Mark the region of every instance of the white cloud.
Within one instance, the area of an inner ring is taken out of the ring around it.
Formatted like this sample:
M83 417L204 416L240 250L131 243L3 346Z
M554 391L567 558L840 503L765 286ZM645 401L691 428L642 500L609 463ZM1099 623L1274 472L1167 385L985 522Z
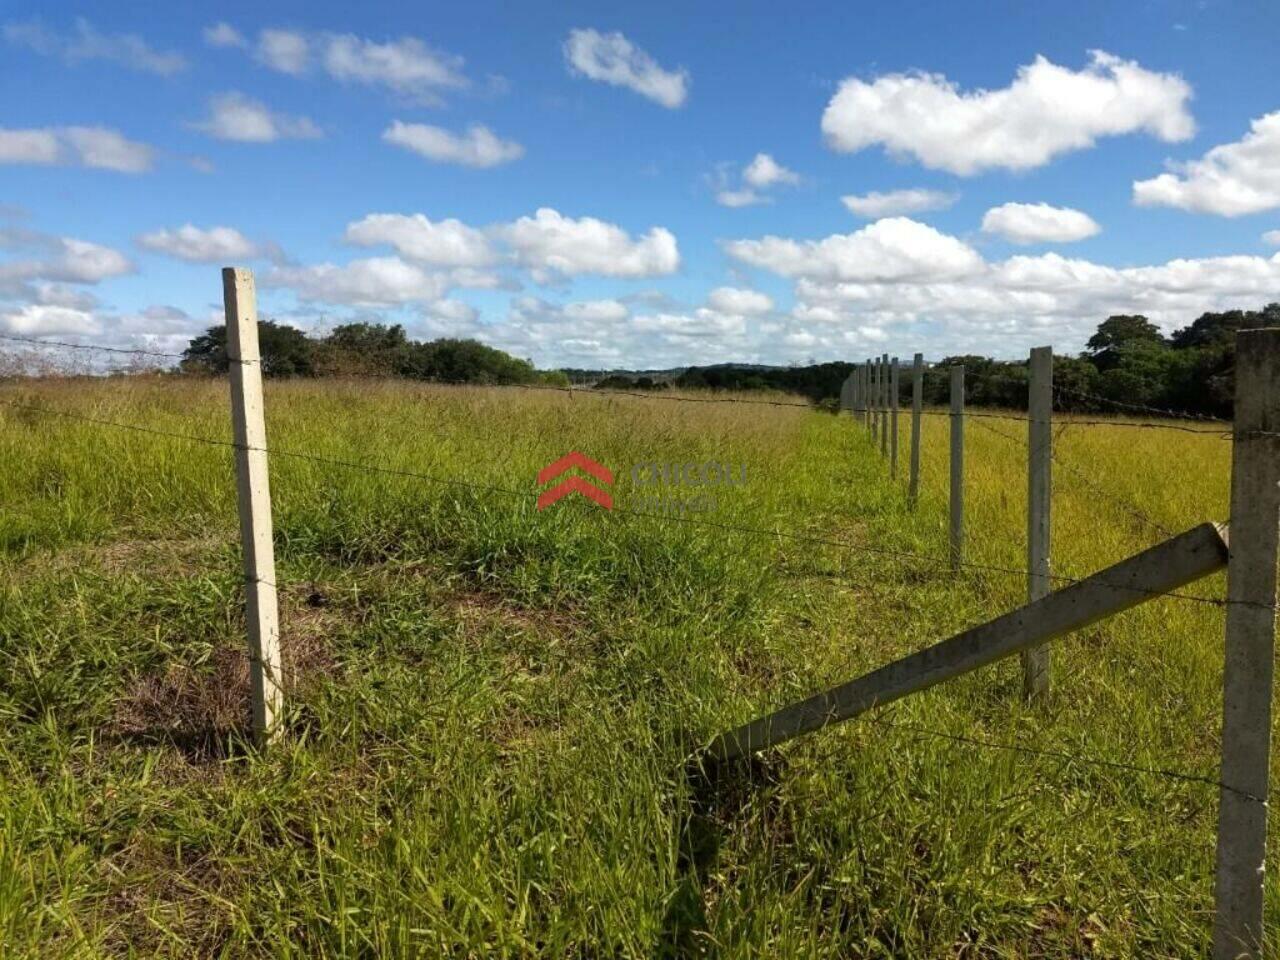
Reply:
M209 46L216 48L241 48L246 46L246 42L243 36L232 26L224 21L205 27L202 33L205 43Z
M315 63L328 76L338 81L385 88L415 103L435 106L442 104L442 93L469 88L470 82L463 71L464 58L429 46L418 38L407 36L380 42L350 34L318 33L279 28L266 28L260 31L252 54L258 62L273 70L295 76L309 72ZM218 35L227 41L218 45L246 45L233 28L220 24L206 30L206 39L212 44L211 33L224 27L229 31Z
M982 259L973 249L959 240L913 220L899 217L880 220L853 233L831 236L819 241L798 241L769 235L759 240L741 240L728 243L725 248L731 256L746 263L787 276L818 278L830 280L865 280L892 281L963 276L982 269Z
M603 34L593 29L574 29L562 45L566 62L572 72L600 82L627 88L670 109L681 107L686 99L690 82L688 72L682 68L674 71L664 69L646 52L632 43L620 32Z
M1053 253L988 262L977 257L957 256L956 269L916 269L897 263L898 244L852 244L849 237L839 235L816 241L787 240L761 246L759 241L738 241L729 251L778 274L795 278L795 304L787 320L787 332L817 339L804 348L809 355L846 359L878 338L898 343L904 352L927 341L931 352L1018 355L1029 346L1048 337L1065 353L1081 348L1101 320L1114 313L1144 314L1167 331L1189 323L1205 311L1257 307L1273 299L1280 286L1280 257L1238 256L1172 260L1161 264L1119 268ZM946 248L938 238L910 243L909 253ZM856 249L857 269L849 269L844 257ZM799 346L774 332L770 343ZM937 235L958 245L956 238Z
M1174 172L1161 174L1151 179L1133 182L1133 198L1135 203L1146 206L1169 206L1191 211L1234 217L1280 207L1280 110L1252 120L1250 130L1241 140L1213 147L1200 160L1170 165Z
M344 237L347 243L363 246L389 245L406 258L424 264L452 267L474 267L491 265L497 257L484 233L455 219L447 219L433 222L421 213L412 215L392 214L370 214L348 225Z
M1275 246L1280 246L1280 230L1272 230L1264 233L1261 238L1264 243Z
M716 193L716 200L718 204L732 208L738 208L772 202L770 198L760 194L748 187L736 190L721 190Z
M271 142L281 139L312 139L321 137L322 133L318 126L307 117L300 116L294 117L272 111L263 104L237 92L227 92L210 98L210 116L193 126L217 139L245 142Z
M708 178L714 189L716 202L724 207L737 208L773 202L773 198L763 191L778 185L793 185L800 182L800 175L778 163L770 154L760 152L742 169L741 184L735 189L732 184L731 164L719 164L713 174Z
M1024 170L1042 166L1061 153L1091 147L1098 138L1144 131L1165 141L1183 141L1194 134L1194 123L1185 106L1192 93L1188 84L1175 74L1156 73L1102 51L1092 51L1089 64L1079 72L1057 65L1040 56L1022 68L1010 86L996 90L961 91L943 76L918 72L887 74L868 82L854 77L844 80L822 115L822 129L829 145L840 152L855 152L880 143L894 156L912 157L925 166L965 176L996 168Z
M117 172L138 173L150 170L153 164L155 151L149 145L130 140L117 131L103 127L72 126L28 129L0 129L0 163L44 165L71 163L86 167L112 170Z
M39 54L57 57L70 65L88 60L105 60L134 70L166 76L185 70L187 63L180 53L156 51L135 34L102 34L85 18L77 18L73 32L64 35L48 29L38 21L6 24L3 29L4 38L11 43L27 47Z
M45 279L82 283L96 283L106 279L131 273L136 269L129 258L115 249L94 243L73 238L61 238L61 251L59 256L41 272L40 276Z
M629 311L626 305L616 300L608 299L572 302L563 305L563 316L570 320L580 320L592 322L616 322L624 320L629 316Z
M707 298L708 306L721 313L729 314L748 315L766 313L774 308L773 300L765 294L753 290L728 287L720 287L711 291Z
M256 59L273 70L295 76L303 74L308 68L311 53L309 40L302 34L288 30L267 28L260 31L255 52Z
M429 104L438 102L442 91L465 88L469 83L462 71L464 63L463 58L430 48L417 38L407 37L381 44L347 34L326 37L323 63L328 74L338 80L384 86L400 94Z
M407 123L395 120L382 136L384 141L408 149L432 161L452 163L477 168L488 168L514 161L523 155L525 149L519 143L501 139L485 126L473 125L463 134L457 134L437 126Z
M519 262L541 273L568 276L587 273L616 277L643 277L673 273L680 264L676 238L666 229L657 226L635 240L619 226L591 217L569 218L550 208L539 208L534 217L524 217L499 229L499 233L513 249Z
M1090 216L1076 209L1055 207L1046 204L1006 203L986 211L982 223L982 230L987 233L996 234L1014 243L1023 244L1043 242L1073 242L1099 234L1101 228Z
M800 179L799 175L778 163L772 156L766 153L758 153L743 171L743 179L746 184L756 188L765 188L778 184L797 184Z
M389 306L419 301L431 302L442 298L449 288L447 278L442 274L431 272L397 257L378 257L355 260L341 266L328 263L302 267L278 267L266 275L263 285L292 288L301 300L359 306Z
M152 167L154 151L150 146L128 139L117 131L102 127L75 127L62 128L60 133L83 166L130 173L146 172Z
M957 198L955 194L930 189L915 188L883 192L873 191L863 195L845 195L841 199L848 210L858 216L870 219L878 219L889 216L917 213L947 208L953 204Z
M0 321L7 332L27 336L39 336L60 334L95 335L102 331L102 327L92 313L82 310L59 306L36 304L26 304L16 309L6 310L0 308Z
M0 128L0 163L17 164L51 165L60 162L62 148L56 131L48 128L28 129Z
M175 229L161 229L141 235L138 239L138 245L144 249L195 263L220 263L225 264L252 259L260 255L259 247L234 228L218 225L204 230L189 223Z
M56 237L34 231L20 231L2 238L6 248L25 252L29 256L0 261L0 297L19 297L35 300L45 305L80 306L84 304L83 295L77 297L76 292L63 287L62 284L96 284L104 280L132 273L136 268L127 256L113 248L71 237Z

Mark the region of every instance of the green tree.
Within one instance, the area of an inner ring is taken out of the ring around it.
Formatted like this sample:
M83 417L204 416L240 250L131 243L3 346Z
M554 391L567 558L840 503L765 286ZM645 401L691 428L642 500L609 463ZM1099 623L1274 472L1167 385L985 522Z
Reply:
M258 325L259 348L263 375L271 377L308 376L314 374L313 351L314 345L300 329L260 318ZM184 370L210 374L225 374L229 366L227 350L226 327L221 325L208 328L205 333L191 340L184 353L181 365Z

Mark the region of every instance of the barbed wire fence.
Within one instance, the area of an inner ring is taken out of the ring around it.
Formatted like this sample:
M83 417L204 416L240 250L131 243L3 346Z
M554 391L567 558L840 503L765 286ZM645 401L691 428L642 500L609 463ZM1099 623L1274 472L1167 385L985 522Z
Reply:
M264 430L259 443L208 437L0 397L0 405L33 416L68 419L99 427L230 449L239 458L260 455L264 464L274 456L335 468L471 490L528 501L527 490L267 445ZM1064 416L1057 424L1058 433L1084 427L1174 431L1232 441L1236 446L1254 440L1275 441L1280 435L1274 414L1254 416L1254 422L1235 422L1115 400L1049 384L1055 401L1061 393L1095 404L1110 404L1125 414L1140 414L1148 419L1107 419L1077 414ZM971 561L953 547L946 555L889 548L779 529L723 522L700 516L665 514L661 520L716 529L731 534L833 548L851 556L887 557L944 571L962 569L1032 577L1033 569ZM1068 751L1054 751L900 724L882 716L871 721L908 732L988 749L1033 753L1210 786L1219 789L1225 805L1227 797L1264 809L1271 792L1263 770L1261 789L1248 777L1226 776L1230 766L1225 756L1229 746L1224 732L1224 776L1217 778L1193 772L1134 765ZM889 452L896 464L898 453L900 396L889 396L890 365L888 357L856 367L842 394L841 410L868 428L880 449L887 450L890 437L894 448ZM448 387L461 386L534 391L675 403L746 404L814 410L809 401L737 397L702 396L529 383L487 384L439 378L422 378L422 382ZM1228 612L1229 652L1232 609L1267 618L1274 634L1274 581L1269 595L1262 599L1230 593L1224 598L1176 590L1145 590L1130 583L1114 582L1050 571L1047 579L1064 586L1093 582L1115 589L1222 608ZM1031 451L1029 443L995 425L1000 420L1032 425L1034 418L1026 413L985 410L948 411L922 408L918 403L912 412L912 444L918 444L920 417L948 417L954 426L970 419L985 431ZM142 348L125 348L0 333L0 340L24 344L25 348L91 351L126 359L126 372L146 362L181 360L185 354ZM1050 448L1046 452L1053 465L1065 471L1094 495L1108 501L1162 537L1172 537L1174 532L1151 516L1142 506L1110 490L1104 480L1075 464L1065 461ZM1260 930L1261 915L1249 895L1227 886L1234 905L1219 903L1220 921L1234 942L1247 943ZM1262 857L1258 851L1223 855L1226 821L1222 821L1219 836L1219 888L1223 887L1225 876ZM233 373L251 369L258 382L257 413L261 416L261 372L255 343L251 354L228 358ZM246 566L245 589L270 589L272 606L277 585L273 570L266 575ZM228 310L228 328L232 327L233 313L242 325L252 325L256 342L256 313L250 300L249 309ZM251 660L271 667L272 652L251 648ZM624 517L654 517L653 513L615 506L613 512ZM1038 385L994 374L984 379L1009 381L1034 390ZM256 719L264 734L271 733L272 715ZM254 537L253 523L242 524L242 542ZM1252 836L1240 842L1235 829L1236 846L1257 847ZM270 677L254 697L269 697ZM1273 360L1280 352L1269 344L1265 354ZM279 671L279 651L274 652L274 670ZM1275 487L1273 458L1269 483ZM1274 573L1274 545L1269 559ZM918 457L912 456L913 468L917 469ZM918 372L913 388L920 389Z

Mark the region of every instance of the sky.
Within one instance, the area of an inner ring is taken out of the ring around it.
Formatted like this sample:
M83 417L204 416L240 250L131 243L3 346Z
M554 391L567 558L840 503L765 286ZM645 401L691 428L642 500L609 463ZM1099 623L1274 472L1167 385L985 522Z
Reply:
M0 333L172 351L222 318L220 266L252 268L262 316L318 333L351 320L402 324L412 338L472 337L547 367L652 368L733 361L794 364L892 354L1024 356L1033 344L1075 353L1108 314L1142 313L1170 332L1210 309L1255 308L1280 298L1280 87L1273 71L1280 3L1156 0L1129 3L695 4L305 3L74 4L1 1L0 13Z

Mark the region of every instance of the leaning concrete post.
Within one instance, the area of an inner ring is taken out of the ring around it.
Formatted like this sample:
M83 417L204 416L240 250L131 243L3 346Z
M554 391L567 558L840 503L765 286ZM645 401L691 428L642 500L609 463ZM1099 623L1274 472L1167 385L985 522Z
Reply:
M1228 567L1221 779L1217 850L1213 960L1257 959L1263 957L1263 895L1274 648L1278 531L1280 527L1280 329L1240 331L1236 336L1234 437L1232 457L1230 553Z
M222 270L240 527L245 581L253 739L262 746L276 738L283 699L266 438L254 279L250 270L226 267Z
M963 519L964 389L964 365L951 366L950 397L950 479L949 502L949 549L952 571L958 571L963 561L964 524Z
M909 503L913 508L918 500L919 478L923 380L923 355L917 352L913 359L912 382L912 412L910 450L910 472L908 494Z
M1050 568L1052 429L1051 421L1053 356L1051 346L1031 349L1029 366L1028 475L1027 535L1028 602L1039 600L1051 591ZM1031 699L1046 693L1049 687L1050 653L1047 645L1022 653L1023 685L1024 697Z
M874 360L869 362L869 369L872 382L872 395L870 417L870 426L873 443L877 440L879 423L879 374L878 365Z

